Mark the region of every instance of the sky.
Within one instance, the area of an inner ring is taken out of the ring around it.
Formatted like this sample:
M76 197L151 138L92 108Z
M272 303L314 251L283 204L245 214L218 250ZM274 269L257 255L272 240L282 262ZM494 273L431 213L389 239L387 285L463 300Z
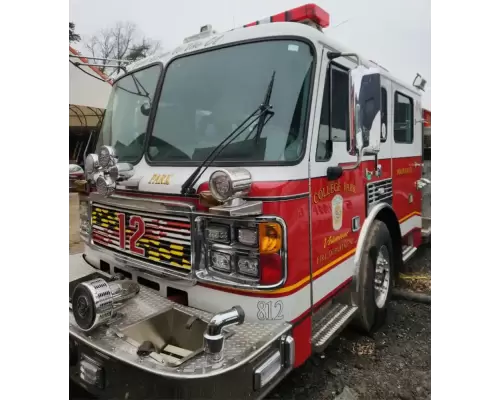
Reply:
M334 37L346 47L368 59L373 60L387 69L400 80L411 84L418 71L427 81L426 91L423 95L423 106L428 109L431 105L431 0L347 0L342 1L320 0L186 0L70 0L70 11L69 20L75 23L77 32L84 40L104 28L112 27L118 21L135 23L144 36L160 41L164 50L172 49L181 43L185 37L198 33L201 26L211 24L214 29L221 32L264 18L313 1L330 14L330 26L323 31L327 36ZM76 47L85 55L85 50L77 45Z

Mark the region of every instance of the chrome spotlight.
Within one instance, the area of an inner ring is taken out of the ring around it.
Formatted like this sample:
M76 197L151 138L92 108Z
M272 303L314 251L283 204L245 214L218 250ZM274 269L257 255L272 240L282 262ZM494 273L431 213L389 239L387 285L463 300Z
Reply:
M219 201L224 202L248 194L252 183L252 178L250 172L243 168L228 168L226 169L220 169L213 172L209 179L209 187L213 197Z
M109 176L102 176L102 175L97 178L96 183L97 192L101 195L108 196L112 194L114 192L115 188L115 181Z
M102 146L99 151L98 160L99 164L102 168L106 168L116 164L116 154L114 148L111 146Z
M72 296L72 309L75 320L79 327L84 331L89 331L107 322L116 315L117 310L123 306L125 301L133 297L139 293L140 288L139 284L129 280L107 282L101 278L97 278L77 285Z
M86 178L89 179L93 178L93 175L98 171L99 167L99 163L98 156L95 154L90 154L86 157L84 166L85 174Z

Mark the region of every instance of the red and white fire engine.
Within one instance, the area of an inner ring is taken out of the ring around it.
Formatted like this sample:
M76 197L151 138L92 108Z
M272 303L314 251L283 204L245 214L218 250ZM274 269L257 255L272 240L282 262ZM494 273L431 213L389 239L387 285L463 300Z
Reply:
M395 79L387 70L346 49L321 31L329 25L329 14L316 5L308 4L223 33L215 33L209 24L172 51L129 65L116 76L101 131L99 153L87 155L85 170L90 196L81 206L81 234L85 242L85 253L70 258L70 377L92 393L108 398L262 398L293 369L301 366L314 352L321 352L348 323L370 332L383 323L395 276L431 229L422 229L422 189L431 182L422 176L423 113L421 105L422 77L409 86Z

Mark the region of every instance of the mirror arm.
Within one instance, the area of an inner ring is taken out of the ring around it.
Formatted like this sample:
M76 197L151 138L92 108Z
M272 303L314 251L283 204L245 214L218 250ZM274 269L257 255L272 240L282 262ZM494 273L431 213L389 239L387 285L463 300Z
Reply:
M362 148L360 152L358 154L358 158L356 162L356 163L346 166L342 166L342 169L345 171L349 170L353 170L357 169L360 165L362 161L362 159L365 154L365 148Z
M361 66L361 61L359 55L355 53L341 53L340 56L347 58L355 58L358 66Z

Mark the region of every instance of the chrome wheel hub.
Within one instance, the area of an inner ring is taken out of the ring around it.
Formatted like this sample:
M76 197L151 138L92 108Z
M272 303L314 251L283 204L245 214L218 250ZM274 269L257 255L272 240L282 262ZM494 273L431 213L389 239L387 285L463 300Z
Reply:
M390 263L389 252L387 247L384 244L380 249L377 257L375 269L374 285L375 293L375 302L378 308L383 308L387 300L389 290L390 278Z

